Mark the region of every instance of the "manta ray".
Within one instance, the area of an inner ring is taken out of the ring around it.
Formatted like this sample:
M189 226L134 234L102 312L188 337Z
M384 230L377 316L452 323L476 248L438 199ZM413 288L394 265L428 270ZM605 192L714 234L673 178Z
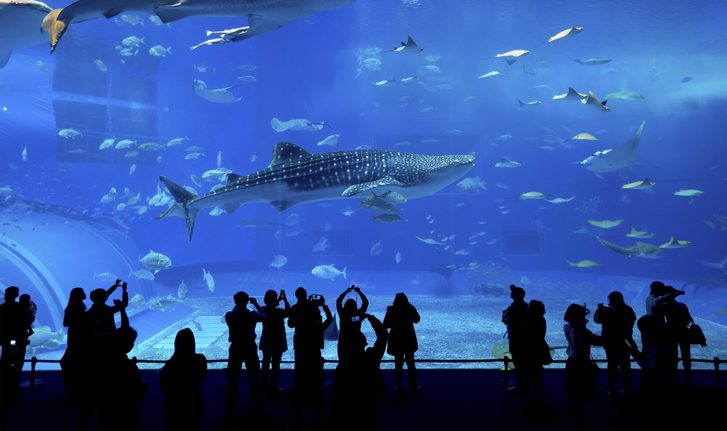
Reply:
M632 246L628 247L621 246L596 236L599 242L606 247L618 253L631 257L655 258L659 257L657 255L662 249L657 246L651 244L639 242Z
M52 9L45 4L38 1L30 0L0 0L0 68L3 68L7 63L11 55L12 49L42 43L46 37L41 30L41 24L44 18Z
M615 171L623 169L635 162L638 148L645 123L645 121L643 121L633 136L625 143L615 148L598 151L581 161L578 165L583 166L587 169L597 173L602 173Z
M427 155L378 150L337 151L318 154L313 154L294 144L281 141L274 146L272 161L267 168L248 175L227 174L226 186L198 197L163 175L161 180L177 202L158 217L177 216L186 218L187 237L191 241L196 215L204 208L219 207L230 214L243 204L260 202L272 204L279 212L305 202L357 197L367 193L375 193L379 195L388 191L396 191L407 199L431 195L451 184L474 167L475 155Z
M78 0L65 8L53 10L43 22L43 29L49 33L52 52L71 23L102 18L111 18L123 12L138 12L155 14L165 23L193 16L219 16L246 17L249 25L239 29L234 39L218 38L227 41L237 41L279 28L285 24L315 13L340 7L351 3L355 0Z

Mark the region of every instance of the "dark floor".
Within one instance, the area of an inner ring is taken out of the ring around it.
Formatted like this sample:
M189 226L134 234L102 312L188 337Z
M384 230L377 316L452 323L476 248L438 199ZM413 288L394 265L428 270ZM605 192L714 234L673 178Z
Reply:
M419 370L422 392L416 395L397 395L393 390L393 376L391 371L385 371L387 391L380 401L379 412L380 430L569 430L568 404L563 389L563 369L545 371L547 406L545 410L536 409L530 400L516 397L505 388L502 372L494 370ZM727 390L716 388L714 372L700 371L695 373L693 387L679 386L669 398L661 402L659 406L647 408L639 396L610 399L602 386L600 398L587 404L588 430L727 430ZM65 393L58 372L38 373L39 384L34 387L24 387L20 406L8 408L5 429L44 430L74 429L78 413L77 408L64 404ZM204 429L291 429L292 403L287 395L265 399L263 421L254 421L248 414L245 377L242 378L239 410L240 416L230 425L222 427L221 416L226 380L223 370L213 370L204 385L205 401ZM143 371L150 389L143 404L143 428L150 430L162 429L163 404L156 371ZM283 370L280 383L285 387L291 386L292 371ZM331 372L326 373L326 393L330 394ZM342 429L328 423L326 429Z

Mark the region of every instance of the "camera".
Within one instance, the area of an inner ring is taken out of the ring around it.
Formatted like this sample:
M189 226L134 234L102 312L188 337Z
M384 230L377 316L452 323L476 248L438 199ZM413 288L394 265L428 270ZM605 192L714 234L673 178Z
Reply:
M319 294L311 294L308 299L312 303L319 306L322 305L323 305L323 296Z

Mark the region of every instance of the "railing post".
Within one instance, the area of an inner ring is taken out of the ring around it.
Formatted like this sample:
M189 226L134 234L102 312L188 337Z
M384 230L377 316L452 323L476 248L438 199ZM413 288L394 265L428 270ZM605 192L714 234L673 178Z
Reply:
M503 361L504 359L504 379L506 391L509 387L509 365L510 359L508 356L504 356Z
M31 387L35 386L36 367L37 363L38 360L36 356L31 357L31 371L30 376L31 380L30 381L30 385Z
M716 386L719 390L720 386L720 360L718 357L714 357L713 359L715 374L715 380Z

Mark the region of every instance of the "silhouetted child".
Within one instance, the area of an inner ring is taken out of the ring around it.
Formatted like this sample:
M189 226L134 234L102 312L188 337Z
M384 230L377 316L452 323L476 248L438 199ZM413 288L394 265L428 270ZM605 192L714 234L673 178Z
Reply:
M396 294L392 305L387 307L383 324L385 328L390 329L387 353L395 358L395 368L396 390L402 390L403 372L403 364L406 362L408 373L408 383L411 390L418 391L420 386L417 383L416 368L414 355L418 348L418 343L414 326L415 324L420 322L420 316L417 310L409 301L407 297L402 291Z
M361 325L362 316L367 312L369 302L367 297L361 291L359 287L352 285L340 294L336 301L336 307L340 323L337 349L339 361L347 361L349 353L356 352L365 346L365 337L362 338ZM361 306L358 308L354 298L348 298L344 304L343 300L349 292L354 292L358 294L361 299ZM364 344L361 345L362 339Z
M631 384L630 346L634 346L633 335L633 329L636 319L633 309L625 303L622 293L615 290L608 295L608 305L599 304L594 315L594 322L603 325L601 334L607 359L607 377L609 394L629 393ZM623 391L616 388L617 374L620 369Z
M544 316L545 312L545 308L543 302L536 300L529 301L525 330L525 335L527 339L527 352L525 356L525 370L527 377L535 392L536 400L540 403L544 403L543 388L543 366L547 358L552 361L547 343L545 339L547 328L547 323Z
M567 350L568 357L565 370L565 385L570 405L571 428L577 430L585 429L584 401L594 398L597 392L597 368L591 358L591 345L602 345L601 337L594 334L586 327L587 321L586 316L591 312L584 306L570 303L564 315L564 334L568 343Z
M18 303L22 308L26 320L25 324L27 329L28 336L34 334L34 330L32 329L32 325L36 318L37 309L37 305L31 300L31 296L28 294L21 294L18 299Z
M285 294L285 290L281 290L279 295L273 290L268 290L264 296L264 301L265 305L262 307L265 315L262 326L262 332L260 340L260 349L262 352L262 370L261 375L263 388L267 388L272 392L282 392L282 388L278 387L281 360L283 353L288 350L285 328L285 319L289 316L290 305ZM284 304L284 309L277 308L281 300Z
M201 387L207 375L207 363L204 355L196 353L195 337L191 329L185 328L178 331L175 340L175 350L173 355L165 364L160 373L160 386L164 396L164 429L169 430L196 430L201 428L203 409L203 394Z
M265 316L264 311L255 298L250 298L246 292L240 291L233 296L235 307L225 314L225 320L229 328L229 339L230 343L227 372L228 376L228 382L224 413L226 420L231 419L235 413L238 395L239 380L243 364L244 363L249 382L249 392L251 405L254 411L260 410L260 382L259 371L260 367L256 342L255 328L257 323L263 321ZM248 309L248 303L255 307L255 312Z
M525 371L524 356L527 355L527 338L525 334L525 329L528 311L528 305L525 301L525 290L512 284L510 286L510 296L513 301L502 313L502 322L506 325L509 344L509 350L515 370L516 383L514 389L515 394L520 395L527 395L527 377Z

